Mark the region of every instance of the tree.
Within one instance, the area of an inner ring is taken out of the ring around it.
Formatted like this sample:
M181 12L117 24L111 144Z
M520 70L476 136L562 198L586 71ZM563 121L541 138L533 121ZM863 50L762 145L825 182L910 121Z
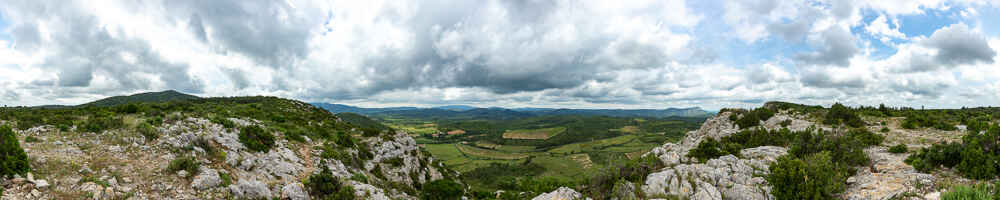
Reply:
M844 191L844 182L847 176L846 168L834 163L829 153L824 151L820 153L810 155L803 160L790 155L779 157L777 162L770 167L770 173L766 178L768 182L772 185L772 193L778 200L793 199L835 199L834 194Z
M354 189L349 185L342 184L340 179L332 175L332 173L328 167L324 167L320 173L311 175L305 183L310 195L316 199L330 200L347 199L355 199Z
M18 174L22 175L28 172L30 168L27 156L22 147L21 147L17 138L10 126L4 125L0 127L0 177L11 176Z
M422 191L422 199L427 200L452 200L461 199L463 192L462 186L449 179L442 179L440 180L433 181L424 185Z

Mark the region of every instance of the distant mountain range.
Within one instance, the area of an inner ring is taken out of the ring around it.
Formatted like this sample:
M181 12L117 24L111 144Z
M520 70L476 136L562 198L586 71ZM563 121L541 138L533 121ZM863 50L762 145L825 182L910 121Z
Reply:
M487 119L514 119L528 117L554 115L612 116L613 117L653 117L657 118L674 117L709 117L716 113L704 110L698 107L684 108L650 109L587 109L545 108L515 108L511 109L494 107L488 108L481 108L472 106L458 105L443 106L426 108L410 107L364 108L340 104L316 103L312 103L312 105L325 109L333 113L342 113L346 112L355 113L371 116L393 116L423 118L458 119L468 118Z

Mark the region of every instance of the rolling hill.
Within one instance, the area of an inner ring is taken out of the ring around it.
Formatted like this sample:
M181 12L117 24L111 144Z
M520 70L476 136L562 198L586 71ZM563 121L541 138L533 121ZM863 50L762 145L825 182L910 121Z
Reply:
M173 101L178 100L183 100L200 99L200 97L179 92L172 90L165 90L167 91L142 93L126 96L118 96L110 97L80 105L83 106L111 106L134 103L156 103Z

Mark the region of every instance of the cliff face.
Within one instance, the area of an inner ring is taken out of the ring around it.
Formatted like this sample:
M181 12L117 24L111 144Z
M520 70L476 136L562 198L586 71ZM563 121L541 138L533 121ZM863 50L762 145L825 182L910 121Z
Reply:
M40 126L19 132L22 146L28 154L36 174L44 173L44 178L33 174L26 177L16 177L4 182L3 199L190 199L260 198L310 199L304 180L328 167L334 176L339 177L352 187L358 199L414 199L418 197L416 185L444 178L448 174L441 164L422 152L413 139L403 132L361 139L358 145L364 145L368 148L346 148L337 153L356 155L367 151L373 157L356 166L344 165L345 161L322 157L324 143L305 138L305 142L291 142L284 139L284 132L275 132L276 140L273 147L265 152L252 151L240 141L238 128L227 128L204 118L186 118L154 127L161 137L150 140L133 131L108 131L100 133L61 131L52 126ZM191 158L201 165L197 171L191 172L184 170L168 172L172 161L182 157ZM254 118L229 118L228 120L240 125L262 125Z

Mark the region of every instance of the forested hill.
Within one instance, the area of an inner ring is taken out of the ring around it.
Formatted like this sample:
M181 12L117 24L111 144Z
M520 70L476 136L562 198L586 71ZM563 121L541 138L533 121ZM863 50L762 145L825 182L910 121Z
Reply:
M167 91L142 93L126 96L116 96L107 98L84 104L83 106L93 105L91 106L111 106L135 103L156 103L173 101L178 100L183 100L200 99L200 97L179 92L172 90L165 90Z
M490 108L480 108L468 106L445 106L428 108L406 107L371 108L364 108L340 104L316 103L312 103L313 105L330 111L334 113L351 112L371 116L391 116L421 118L454 119L467 119L471 118L490 119L517 119L531 117L558 115L606 116L615 117L653 117L657 118L672 117L708 117L716 114L697 107L685 108L650 109L563 109L541 108L517 108L513 109L499 108L494 107Z

